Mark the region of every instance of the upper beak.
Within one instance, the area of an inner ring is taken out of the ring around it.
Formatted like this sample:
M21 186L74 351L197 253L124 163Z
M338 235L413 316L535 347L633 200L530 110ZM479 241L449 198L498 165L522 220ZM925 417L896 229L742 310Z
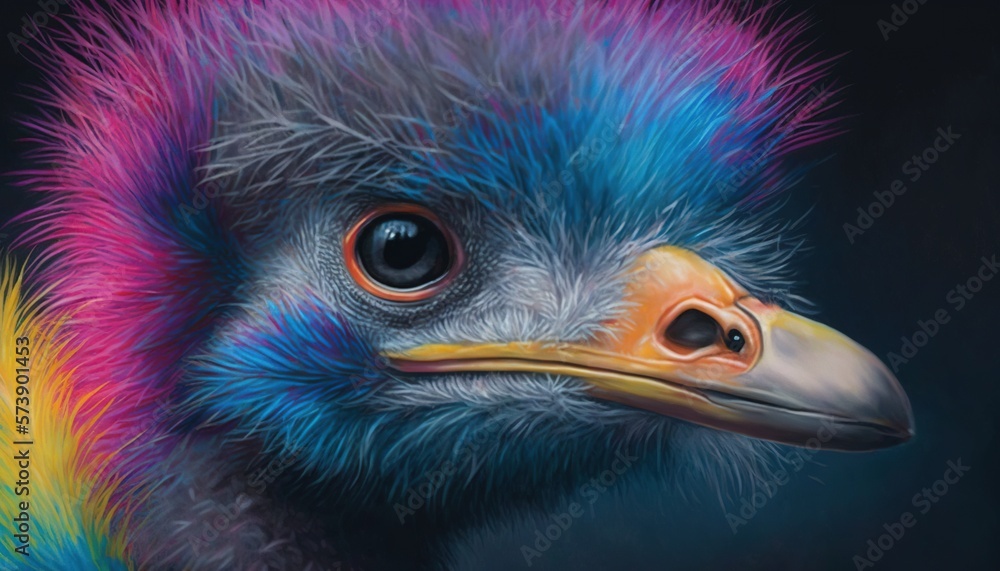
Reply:
M628 310L605 323L607 334L583 343L531 341L515 343L426 345L387 355L395 368L407 372L430 373L480 371L530 372L569 375L586 380L594 396L719 429L790 444L845 450L876 449L906 441L914 434L910 402L892 373L870 352L833 329L755 299L720 270L688 250L664 246L643 254L631 270L625 294Z

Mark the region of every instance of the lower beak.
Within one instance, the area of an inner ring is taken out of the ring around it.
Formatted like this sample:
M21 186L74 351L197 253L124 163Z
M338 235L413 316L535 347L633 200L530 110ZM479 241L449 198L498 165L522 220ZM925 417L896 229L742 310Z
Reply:
M908 440L913 434L913 418L908 399L894 376L872 353L831 328L753 298L723 272L687 250L664 246L643 254L630 273L625 295L628 311L604 323L607 333L584 343L534 341L490 344L446 344L421 346L387 355L395 368L410 373L491 372L517 372L574 376L586 381L593 396L706 426L788 444L844 450L865 450L886 447Z

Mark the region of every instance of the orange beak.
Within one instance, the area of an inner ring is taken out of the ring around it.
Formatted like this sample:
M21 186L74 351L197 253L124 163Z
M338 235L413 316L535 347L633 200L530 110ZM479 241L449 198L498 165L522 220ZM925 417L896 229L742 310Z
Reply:
M865 450L889 446L911 438L914 424L908 399L894 376L873 354L835 330L753 298L723 272L691 252L673 246L650 250L638 259L630 273L626 294L628 311L605 323L608 333L586 344L536 341L490 344L442 344L426 345L386 355L397 370L414 373L481 372L522 372L573 376L587 381L593 396L710 427L789 444L845 450Z

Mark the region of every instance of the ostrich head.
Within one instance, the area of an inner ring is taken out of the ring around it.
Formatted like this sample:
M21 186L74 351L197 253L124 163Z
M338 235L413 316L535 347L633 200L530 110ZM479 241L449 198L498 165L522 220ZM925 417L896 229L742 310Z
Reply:
M830 449L868 450L903 441L912 434L909 404L897 382L877 358L844 336L790 311L788 238L770 199L796 177L780 160L786 152L831 134L817 114L828 107L829 92L815 87L825 65L797 56L801 22L773 23L766 12L682 0L651 10L639 3L402 1L176 2L85 15L55 54L53 105L66 113L39 122L59 167L38 177L55 197L38 217L63 262L53 272L74 272L55 289L94 348L75 357L82 385L113 382L119 410L102 433L111 447L126 440L135 452L128 474L164 474L155 462L203 446L218 464L293 454L282 501L329 523L347 512L402 536L467 526L517 507L540 505L614 464L624 453L656 476L713 462L722 470L753 463L763 440L801 445L817 437ZM148 438L124 438L160 395L177 411ZM420 511L406 503L407 491L442 472Z

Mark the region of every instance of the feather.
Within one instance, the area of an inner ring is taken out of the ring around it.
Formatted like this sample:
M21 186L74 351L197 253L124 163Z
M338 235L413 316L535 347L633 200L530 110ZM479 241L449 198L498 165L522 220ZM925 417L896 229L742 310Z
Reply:
M80 408L105 401L95 394L83 394L73 384L67 362L73 351L60 332L65 319L44 310L40 302L42 292L27 294L22 283L22 271L7 261L3 262L0 283L0 410L7 421L0 425L0 494L0 517L18 527L1 538L0 565L3 569L123 571L130 568L127 563L125 535L113 528L127 522L127 511L111 500L115 482L100 478L112 458L96 458L90 452L93 435L87 424L78 425Z

